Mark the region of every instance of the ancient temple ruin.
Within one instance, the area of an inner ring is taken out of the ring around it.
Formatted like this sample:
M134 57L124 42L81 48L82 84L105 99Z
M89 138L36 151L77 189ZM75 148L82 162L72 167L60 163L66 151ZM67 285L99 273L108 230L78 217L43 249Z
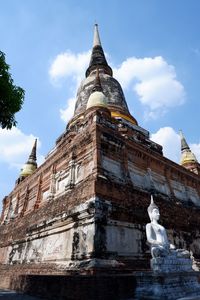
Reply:
M0 229L0 274L2 278L1 286L9 287L13 280L24 274L57 275L90 274L125 274L140 270L150 270L150 251L146 242L145 225L148 221L147 208L152 194L162 213L162 219L168 232L169 240L179 248L183 248L193 252L197 270L200 256L200 165L187 144L183 135L181 136L182 156L180 165L164 157L161 146L150 140L149 131L139 126L135 117L130 114L120 83L113 76L112 70L106 60L100 39L97 25L95 25L93 46L89 66L78 90L74 115L67 125L65 130L56 141L55 146L49 153L41 166L37 167L36 158L36 141L28 160L21 172L11 193L3 199L3 208Z

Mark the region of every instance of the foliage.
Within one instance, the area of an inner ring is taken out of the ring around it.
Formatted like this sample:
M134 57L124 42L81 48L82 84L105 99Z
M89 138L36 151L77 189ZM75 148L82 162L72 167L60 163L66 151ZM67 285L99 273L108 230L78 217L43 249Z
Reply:
M9 66L6 62L5 59L5 55L4 53L0 51L0 127L10 129L13 127L11 126L16 126L17 123L15 119L15 113L19 111L21 109L24 99L25 92L24 91L21 87L15 86L12 78L10 73L9 72Z

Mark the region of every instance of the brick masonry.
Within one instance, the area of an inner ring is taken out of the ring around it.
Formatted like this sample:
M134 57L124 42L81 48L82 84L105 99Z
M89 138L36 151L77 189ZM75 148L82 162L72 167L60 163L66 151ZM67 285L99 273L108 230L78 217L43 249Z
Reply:
M106 109L88 109L83 119L75 121L57 141L56 146L46 159L45 163L36 170L34 174L15 186L14 190L4 199L4 208L2 213L0 231L0 273L5 275L4 268L8 265L10 274L15 270L15 275L30 274L72 274L99 274L112 272L121 273L150 269L150 257L149 248L146 242L145 225L148 221L148 216L146 210L150 201L150 193L154 192L154 198L160 209L163 223L168 232L170 241L180 248L192 250L197 263L200 258L200 242L199 237L200 219L199 208L200 180L198 175L191 172L164 157L160 146L150 141L147 132L141 128L128 125L119 120L114 120ZM9 276L5 277L5 281L9 282Z

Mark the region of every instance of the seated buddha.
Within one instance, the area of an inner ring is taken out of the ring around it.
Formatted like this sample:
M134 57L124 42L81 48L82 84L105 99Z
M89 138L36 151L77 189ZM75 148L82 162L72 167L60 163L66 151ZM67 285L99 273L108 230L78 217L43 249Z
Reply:
M153 196L151 194L151 202L147 210L150 218L151 222L146 225L146 232L147 240L150 245L151 249L151 254L153 258L160 257L170 256L172 255L175 257L181 257L187 258L191 257L189 251L182 249L176 249L174 245L169 243L169 242L166 231L164 227L158 223L160 216L159 209L153 200Z

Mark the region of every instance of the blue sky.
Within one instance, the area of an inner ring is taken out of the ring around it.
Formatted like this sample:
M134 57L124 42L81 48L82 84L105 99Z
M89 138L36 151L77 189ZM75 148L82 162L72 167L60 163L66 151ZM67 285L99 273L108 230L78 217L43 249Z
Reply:
M39 138L38 161L42 162L46 154L53 148L56 138L63 132L73 110L74 100L77 87L86 69L92 44L94 23L98 22L102 44L109 63L114 68L114 75L122 84L127 102L130 110L141 126L150 131L154 140L163 145L165 155L178 162L180 154L179 149L178 129L182 129L188 142L198 158L200 159L200 136L198 128L200 105L199 97L200 93L199 79L200 75L200 39L199 35L200 21L199 15L200 7L200 1L196 0L189 1L175 0L150 0L102 1L48 0L44 1L34 0L7 0L1 2L0 17L0 50L6 54L6 61L11 67L11 71L15 84L24 88L26 92L25 101L22 109L16 116L18 123L17 128L8 132L0 130L0 195L1 199L11 191L18 176L22 164L26 161L29 154L35 137Z

